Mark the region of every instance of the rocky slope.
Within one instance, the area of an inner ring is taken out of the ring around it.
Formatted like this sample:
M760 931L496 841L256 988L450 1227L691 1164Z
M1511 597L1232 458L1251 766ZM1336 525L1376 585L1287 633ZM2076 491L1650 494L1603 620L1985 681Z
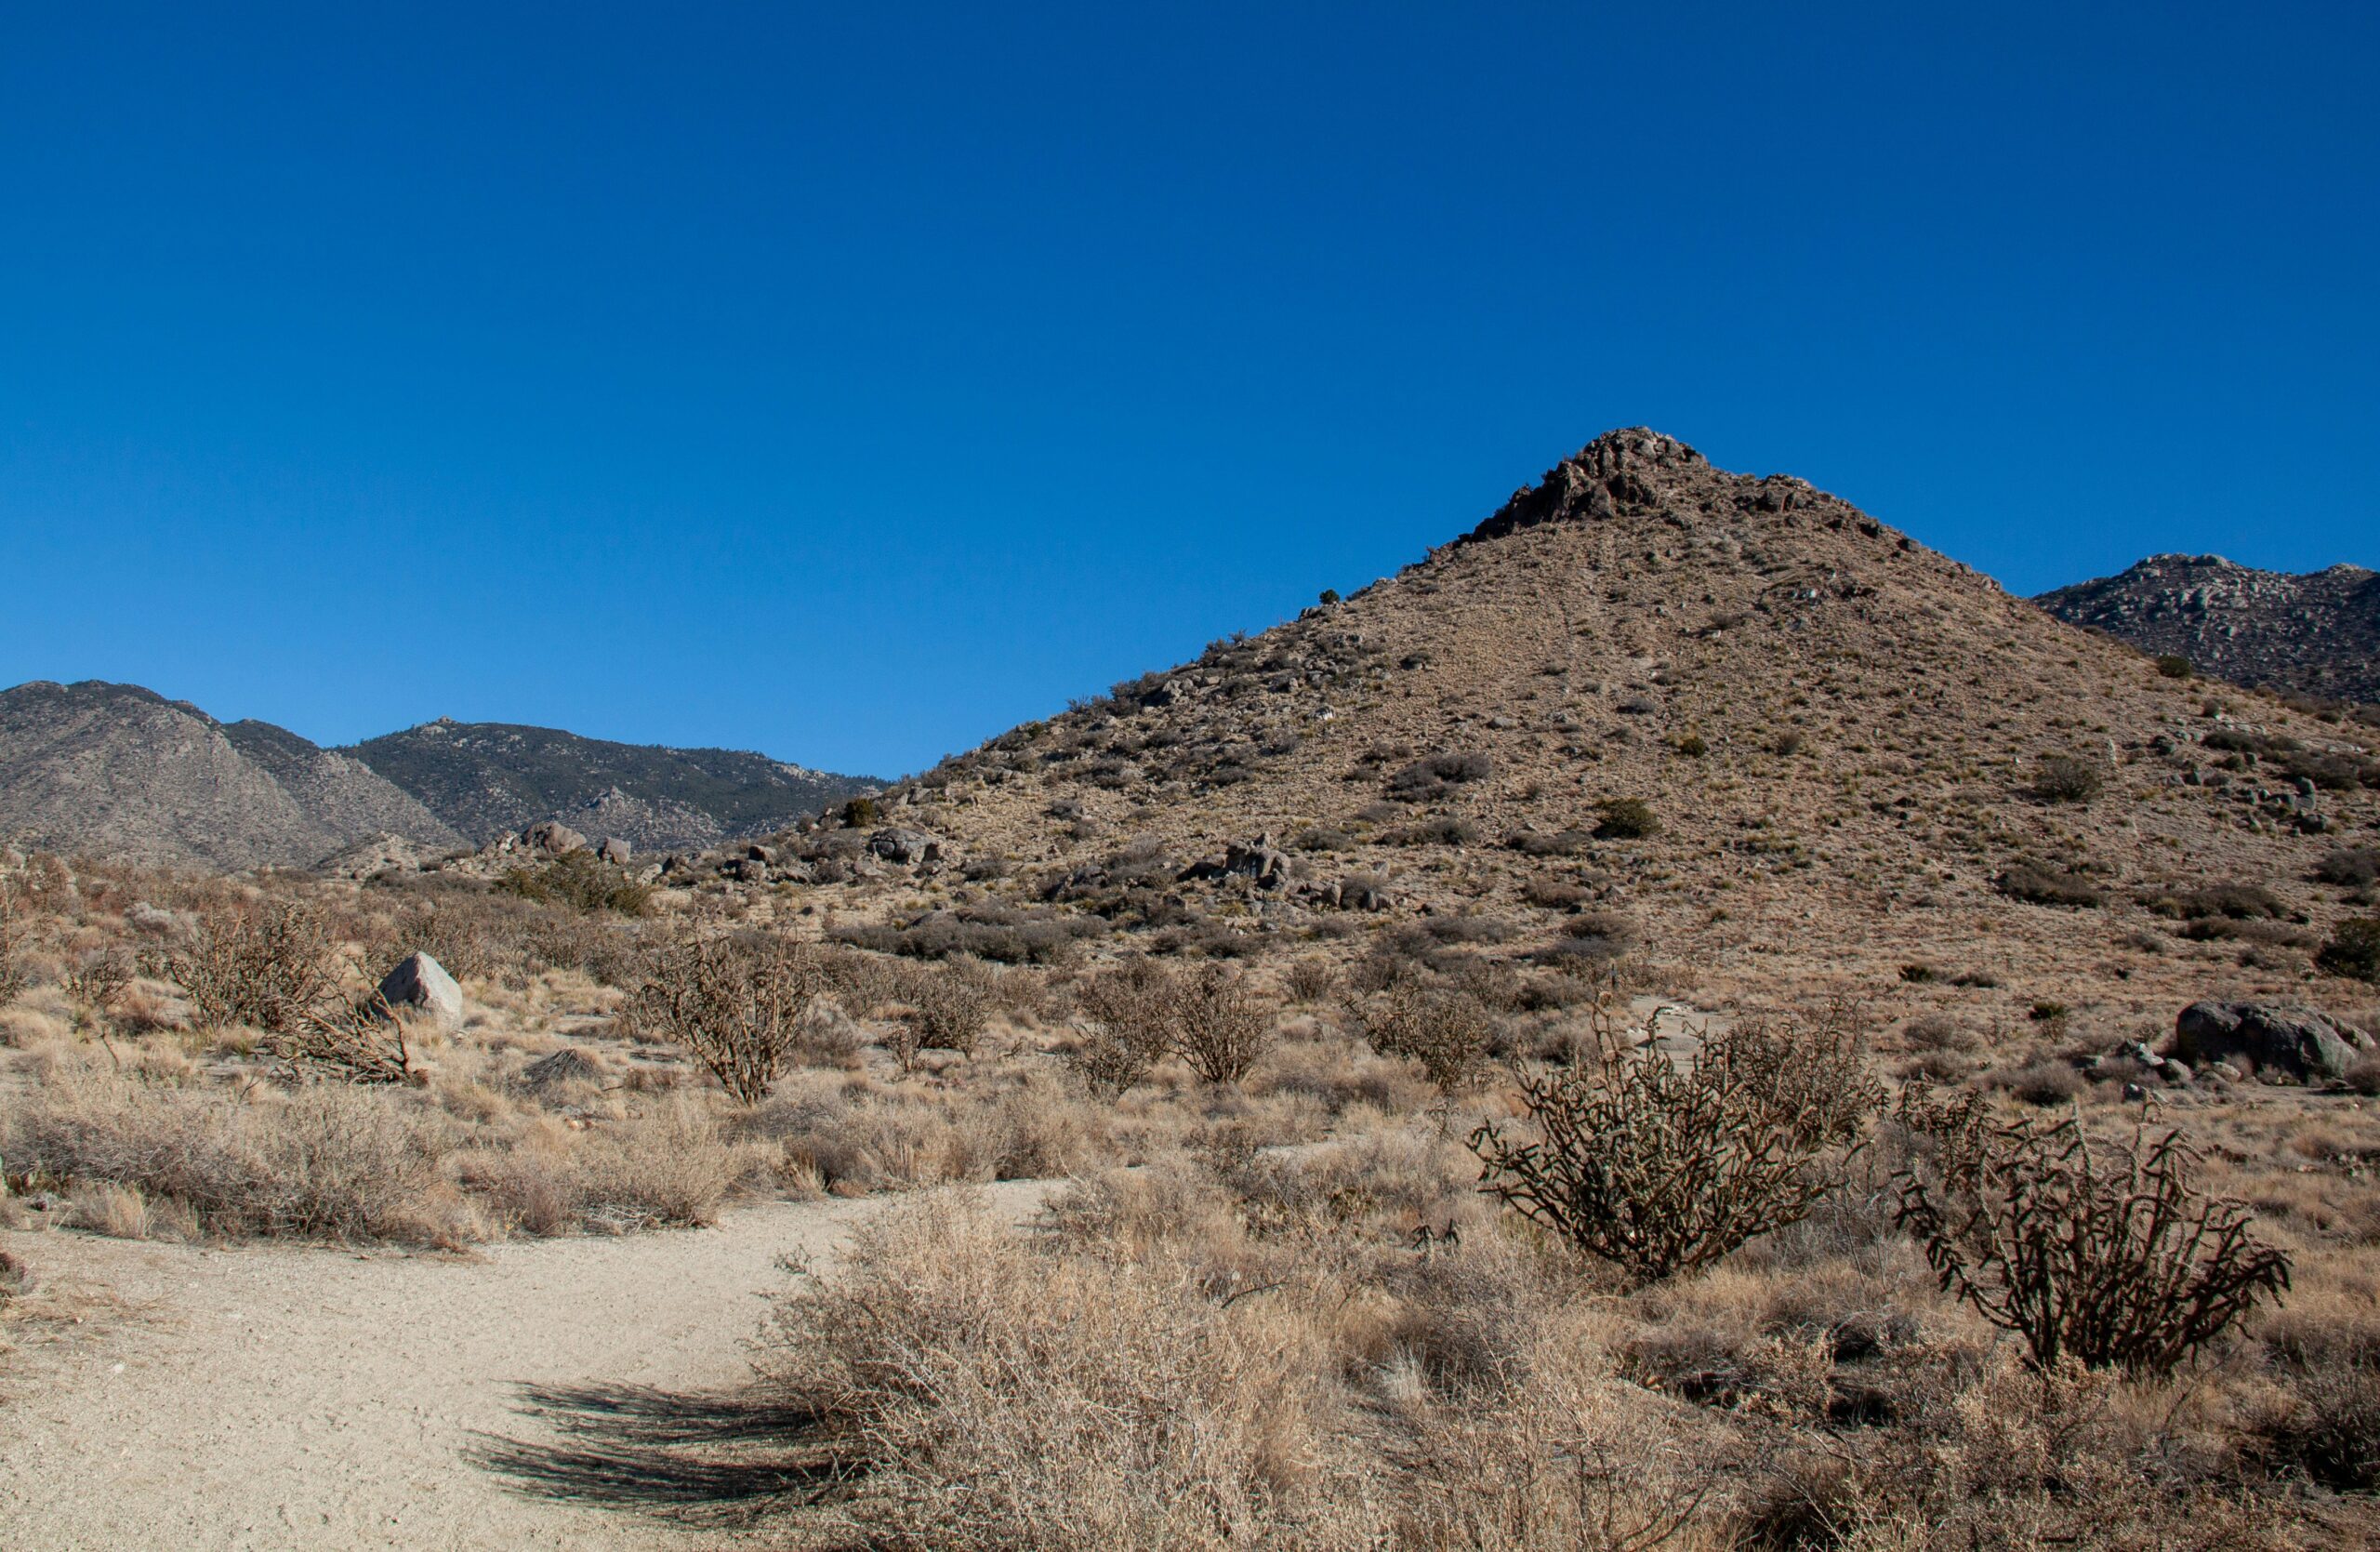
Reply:
M443 820L478 844L547 818L557 818L591 838L619 837L641 852L696 848L782 829L800 816L877 789L870 779L817 772L747 751L639 746L589 738L554 729L497 723L465 723L443 719L355 745L348 753L419 801Z
M2116 577L2083 582L2040 595L2036 602L2060 617L2115 637L2153 655L2178 655L2202 672L2246 685L2290 690L2328 698L2380 704L2380 572L2345 564L2300 576L2238 565L2219 556L2166 554L2149 557Z
M2175 998L2295 990L2313 977L2308 949L2355 899L2314 872L2340 846L2373 846L2380 769L2366 729L2166 676L2132 649L2070 626L1800 479L1725 473L1675 440L1639 429L1602 436L1455 542L1394 577L1045 723L1020 727L886 795L861 825L907 827L945 838L947 861L906 865L916 844L843 830L789 838L783 856L722 857L726 878L788 892L801 921L994 928L1021 910L1193 951L1351 952L1391 933L1509 962L1622 948L1705 1005L1834 993L1890 1001L1960 983L1976 1021L2023 1031L2037 1003L2170 1020Z
M414 801L352 760L326 752L284 729L253 721L226 726L187 702L170 701L142 687L91 681L67 685L37 681L0 693L0 837L24 847L101 856L142 864L233 870L263 865L305 866L364 837L386 830L436 850L458 845L461 839Z

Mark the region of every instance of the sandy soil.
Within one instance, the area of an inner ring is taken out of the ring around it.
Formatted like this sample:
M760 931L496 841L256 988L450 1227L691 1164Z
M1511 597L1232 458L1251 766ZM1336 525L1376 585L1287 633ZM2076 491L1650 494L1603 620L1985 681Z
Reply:
M462 1258L277 1246L211 1249L104 1240L75 1233L0 1233L41 1280L0 1371L0 1519L10 1545L31 1548L613 1548L734 1545L736 1507L784 1479L751 1459L772 1419L734 1397L766 1315L765 1297L790 1285L787 1254L823 1269L847 1227L880 1202L774 1203L729 1214L717 1228L621 1238L522 1241ZM994 1204L1025 1217L1040 1201L1040 1184L991 1187Z

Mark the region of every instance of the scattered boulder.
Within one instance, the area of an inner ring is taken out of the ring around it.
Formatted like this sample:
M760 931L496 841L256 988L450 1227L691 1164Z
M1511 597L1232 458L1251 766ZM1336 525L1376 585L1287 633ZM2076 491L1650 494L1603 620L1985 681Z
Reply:
M433 860L432 854L411 839L385 831L340 849L316 864L314 870L327 877L363 882L390 874L420 871Z
M2178 1015L2174 1055L2185 1063L2228 1063L2270 1081L2284 1077L2301 1081L2341 1077L2361 1054L2373 1050L2373 1041L2360 1030L2311 1009L2254 1002L2208 1002L2191 1004Z
M599 858L605 863L625 867L630 864L633 858L633 849L629 842L617 837L609 837L602 841L598 850Z
M866 850L875 856L902 867L945 861L948 843L940 838L920 830L900 827L891 827L876 830L869 838Z
M392 1008L406 1008L424 1013L444 1024L459 1024L465 1012L462 992L453 976L430 955L416 951L396 965L380 983L379 993Z
M1272 891L1286 888L1290 880L1290 857L1274 845L1271 834L1263 834L1251 843L1231 843L1221 859L1210 858L1192 865L1178 875L1179 881L1210 880L1234 876L1249 878L1260 890Z
M523 831L522 839L525 849L557 857L585 849L588 843L583 835L559 820L548 819L532 825Z

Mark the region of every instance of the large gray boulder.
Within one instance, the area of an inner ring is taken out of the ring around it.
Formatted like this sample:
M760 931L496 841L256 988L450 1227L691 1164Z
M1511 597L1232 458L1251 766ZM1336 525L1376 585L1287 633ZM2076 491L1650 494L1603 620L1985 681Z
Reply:
M379 993L392 1008L417 1011L445 1025L458 1024L464 1016L464 999L456 979L430 955L416 951L399 963L380 983Z
M2254 1071L2267 1081L2337 1078L2374 1045L2364 1032L2311 1009L2274 1004L2211 1002L2192 1003L2177 1018L2174 1055L2195 1066L2225 1061Z
M901 827L892 827L878 830L869 837L867 848L874 856L897 865L910 866L945 861L946 844L941 838L918 829Z
M525 849L540 852L551 856L559 856L585 849L588 843L582 834L558 820L549 819L534 824L524 830L522 838Z

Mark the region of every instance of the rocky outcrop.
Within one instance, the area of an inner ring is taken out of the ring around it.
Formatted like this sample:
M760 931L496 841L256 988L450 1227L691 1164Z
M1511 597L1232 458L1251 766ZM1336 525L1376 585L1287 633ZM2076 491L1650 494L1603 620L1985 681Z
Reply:
M2177 1017L2174 1056L2193 1066L2225 1061L2265 1078L2304 1081L2342 1077L2374 1043L2363 1031L2311 1009L2252 1002L2201 1002L2188 1006Z
M2292 690L2335 699L2380 703L2380 572L2347 564L2307 574L2286 574L2241 565L2216 555L2162 554L2147 558L2118 576L2078 584L2040 595L2035 602L2060 617L2118 638L2153 655L2177 655L2202 672L2248 685Z

